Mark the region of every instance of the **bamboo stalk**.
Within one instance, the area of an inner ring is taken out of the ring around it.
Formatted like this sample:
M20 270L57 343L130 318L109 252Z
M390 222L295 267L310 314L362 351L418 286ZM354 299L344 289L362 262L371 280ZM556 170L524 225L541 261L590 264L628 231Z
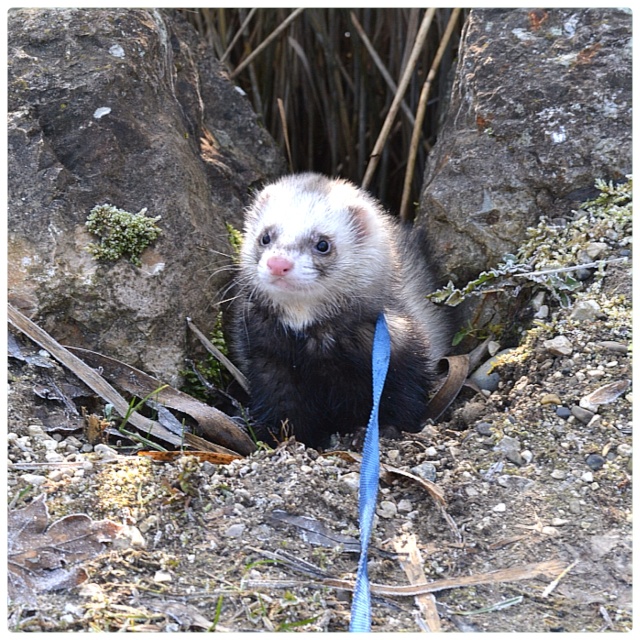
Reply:
M387 84L393 95L395 95L398 89L387 69L361 25L353 11L351 11L350 15L353 25L379 71L382 77ZM401 109L412 127L415 123L415 117L404 100L401 103Z
M362 183L363 188L368 188L377 167L381 152L385 145L387 138L392 127L403 97L409 83L420 53L424 44L431 23L436 12L436 8L429 8L424 16L406 68L402 76L398 86L398 90L395 96L377 140L371 153L368 165Z
M442 58L447 47L460 13L461 9L455 8L451 15L426 79L422 88L410 144L400 209L400 218L405 221L409 220L408 205L413 179L418 148L428 99L433 81L435 77Z
M234 78L240 73L274 40L306 9L304 8L298 8L291 13L266 39L233 70L230 74L230 79Z
M224 64L228 56L239 39L242 35L245 29L251 20L253 16L257 10L256 8L252 8L235 35L230 43L227 47L219 61Z

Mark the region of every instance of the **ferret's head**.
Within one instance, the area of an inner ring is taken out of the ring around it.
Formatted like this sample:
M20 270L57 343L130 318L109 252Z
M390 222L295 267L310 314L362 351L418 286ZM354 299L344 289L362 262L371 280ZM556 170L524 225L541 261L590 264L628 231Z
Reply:
M347 181L327 178L317 174L305 173L285 177L266 187L258 193L245 218L245 232L241 255L242 281L253 294L272 305L286 326L299 330L319 320L327 319L347 306L354 308L362 300L381 295L391 270L390 243L388 223L378 203L370 196Z

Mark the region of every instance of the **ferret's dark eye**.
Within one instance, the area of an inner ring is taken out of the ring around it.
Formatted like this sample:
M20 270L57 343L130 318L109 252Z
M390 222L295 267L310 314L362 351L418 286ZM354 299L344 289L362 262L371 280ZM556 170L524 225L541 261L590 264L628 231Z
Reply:
M324 254L329 252L330 248L330 244L328 241L324 240L320 240L316 245L316 250L320 253Z
M260 244L263 246L264 246L268 245L271 241L271 238L269 233L265 233L260 240Z

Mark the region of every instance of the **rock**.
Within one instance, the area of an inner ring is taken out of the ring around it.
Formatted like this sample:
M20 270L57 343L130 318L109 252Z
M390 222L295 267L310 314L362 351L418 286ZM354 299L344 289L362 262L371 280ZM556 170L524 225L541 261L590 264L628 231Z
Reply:
M585 460L585 462L592 470L597 471L601 469L604 465L606 461L604 457L598 454L589 454Z
M520 454L521 443L518 440L509 436L504 436L500 442L495 446L494 450L502 452L508 460L519 466L525 463Z
M561 405L562 401L558 395L554 393L549 393L542 396L540 400L540 404L545 405L551 404L556 405Z
M556 415L561 418L566 419L570 416L572 415L571 410L566 407L560 406L556 411Z
M571 342L565 335L560 335L552 339L543 341L543 346L550 354L557 356L570 356L574 350Z
M578 252L578 260L581 262L591 262L600 258L610 250L609 245L602 242L589 242L585 248Z
M542 305L535 314L533 318L540 319L544 319L548 317L549 313L549 307L546 305Z
M599 304L594 300L578 300L575 304L570 317L577 321L593 321L601 315L601 309Z
M226 222L238 227L252 186L285 170L284 160L259 122L248 101L237 92L211 51L191 26L178 16L158 9L12 9L8 16L8 289L10 301L64 344L88 348L122 360L175 384L184 365L187 341L185 317L189 316L207 334L216 320L215 305L220 289L227 284L232 252ZM123 258L113 262L98 261L85 248L97 239L86 230L85 221L93 207L107 203L133 214L146 207L148 217L160 216L161 236L142 253L140 267Z
M476 402L470 401L460 408L460 416L462 420L467 427L471 427L483 413L486 409L485 404L481 402Z
M245 530L246 526L244 523L237 523L229 526L226 530L224 534L226 537L233 538L238 538L242 536Z
M631 457L632 455L632 446L628 444L624 443L622 443L617 446L616 450L617 454L623 457Z
M531 488L535 484L534 480L520 476L512 475L500 475L497 481L499 485L509 490L524 491Z
M21 476L22 480L27 484L32 485L36 487L40 486L46 482L47 478L41 475L35 474L26 473Z
M587 425L593 417L594 413L586 409L579 406L574 405L571 409L572 415L576 417L579 421Z
M493 356L481 365L471 374L470 379L477 384L480 388L491 392L497 390L500 380L500 375L495 369L500 363L502 357L513 351L513 349L504 349Z
M493 424L486 422L479 422L475 427L478 434L485 436L491 436L493 433Z
M345 488L348 492L352 493L357 494L359 490L360 476L359 472L349 472L339 477L338 481L341 486Z
M116 450L112 448L105 444L100 443L94 446L94 451L99 457L103 461L114 461L118 459L119 455Z
M500 343L496 341L489 341L487 345L487 350L490 355L490 356L494 356L501 350L500 347Z
M420 477L433 482L436 480L436 466L429 462L425 462L410 469L412 473Z
M444 126L428 159L417 219L437 241L432 258L454 282L466 283L519 246L540 215L553 218L567 215L576 204L596 194L593 189L596 178L621 179L631 173L632 161L632 47L632 16L630 10L605 8L481 9L471 9L460 44L457 72Z
M396 505L394 502L382 500L380 503L376 511L377 514L382 518L388 519L396 517L398 510Z
M616 353L627 354L628 352L628 346L622 343L614 341L601 341L596 343L596 345L606 350Z

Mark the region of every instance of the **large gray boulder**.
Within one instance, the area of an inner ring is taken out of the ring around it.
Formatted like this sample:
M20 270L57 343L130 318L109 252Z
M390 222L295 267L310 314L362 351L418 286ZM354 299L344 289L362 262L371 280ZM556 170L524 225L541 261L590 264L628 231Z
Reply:
M632 76L631 11L622 9L512 9L471 9L463 34L453 91L444 126L427 165L417 223L425 226L434 240L434 258L455 283L464 283L511 252L525 239L526 229L544 215L549 218L565 216L591 194L596 178L619 180L631 173L632 150L631 137Z
M184 361L186 342L185 316L189 316L206 331L214 325L216 300L228 279L231 250L226 222L238 227L252 186L283 173L285 165L281 154L258 120L246 98L226 78L223 70L190 26L170 13L156 10L48 9L12 9L8 16L8 165L8 265L9 300L61 342L95 350L122 359L174 383ZM98 260L85 249L95 239L84 226L92 207L106 203L135 214L145 207L149 217L161 216L162 235L141 255L141 267L125 259L108 262Z

